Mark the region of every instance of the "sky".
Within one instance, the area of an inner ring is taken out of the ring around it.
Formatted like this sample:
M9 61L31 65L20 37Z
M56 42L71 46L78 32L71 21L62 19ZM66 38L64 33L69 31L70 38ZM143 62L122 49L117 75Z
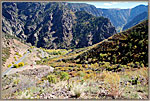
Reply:
M146 5L148 5L148 2L144 1L142 2L137 1L133 2L127 1L122 2L124 1L117 2L119 1L112 1L114 2L108 1L94 1L96 2L92 1L94 2L86 1L84 2L70 2L73 3L85 3L93 5L97 8L118 8L123 9L132 8L136 6L141 4Z

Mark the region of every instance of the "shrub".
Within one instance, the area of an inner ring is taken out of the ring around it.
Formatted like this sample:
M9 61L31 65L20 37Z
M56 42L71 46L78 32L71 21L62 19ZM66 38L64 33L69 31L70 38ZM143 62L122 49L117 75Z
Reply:
M85 65L85 68L88 68L88 65Z
M30 48L32 49L36 47L32 46Z
M63 67L55 67L56 70L59 70Z
M80 71L76 74L79 76L84 77L85 75L86 74L82 71Z
M91 68L95 69L99 67L99 64L97 63L93 64L91 64Z
M77 83L73 83L71 87L71 92L74 96L74 97L78 98L83 95L81 94L84 94L85 86L84 84L79 83L75 82Z
M19 53L17 52L14 54L19 56Z
M104 82L107 86L108 84L108 89L111 95L115 95L113 96L116 97L119 95L119 89L120 77L117 73L109 72L104 72Z
M12 82L16 85L18 85L20 81L19 79L16 79Z
M100 53L100 58L102 61L104 57L105 58L109 55Z
M37 65L42 64L42 61L41 60L37 60L35 61Z
M132 47L132 43L129 43L129 49L133 48Z
M65 71L65 68L63 67L59 69L62 71Z
M27 50L31 53L33 51L30 49Z
M12 64L10 64L9 63L8 68L12 66Z
M51 83L56 83L56 76L52 74L51 74L47 76L48 81Z
M18 68L18 66L19 65L15 64L14 63L13 68Z
M140 63L139 62L135 62L134 68L140 68Z
M24 55L28 52L26 52L22 55Z
M145 64L141 63L141 67L144 67L144 65Z
M18 67L23 67L24 65L23 61L22 63L21 61L19 64L18 62Z
M22 55L20 54L17 56L22 57Z
M66 72L61 72L60 75L60 79L63 80L68 80L69 78L69 74Z
M15 55L14 58L16 62L17 60L16 56Z
M106 70L111 71L115 68L112 66L108 66L107 65Z
M88 74L87 73L84 77L84 80L88 79L92 77L92 73Z
M91 70L87 70L86 73L90 74L90 73L94 72Z

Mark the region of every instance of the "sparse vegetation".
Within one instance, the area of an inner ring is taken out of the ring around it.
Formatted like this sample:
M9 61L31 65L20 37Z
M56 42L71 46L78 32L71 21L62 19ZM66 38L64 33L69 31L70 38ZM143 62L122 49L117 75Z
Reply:
M10 55L10 48L8 47L6 48L2 48L2 64L4 64L9 57Z

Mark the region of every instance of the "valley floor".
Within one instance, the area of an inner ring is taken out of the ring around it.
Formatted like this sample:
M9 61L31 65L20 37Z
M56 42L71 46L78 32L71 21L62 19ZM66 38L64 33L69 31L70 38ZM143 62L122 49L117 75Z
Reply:
M108 62L104 62L84 64L79 64L71 62L63 62L62 60L65 58L72 57L76 56L79 51L84 51L84 49L70 50L48 50L40 48L38 49L30 48L31 52L23 62L26 63L24 67L17 68L13 68L8 74L2 77L2 99L148 99L148 67L144 67L143 65L131 64L126 65L116 64L112 64Z

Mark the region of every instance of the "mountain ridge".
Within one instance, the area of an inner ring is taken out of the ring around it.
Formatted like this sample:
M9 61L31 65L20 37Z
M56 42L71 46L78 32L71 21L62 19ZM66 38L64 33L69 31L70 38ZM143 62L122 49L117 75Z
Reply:
M66 7L66 3L59 3L55 2L49 3L15 3L11 2L13 3L3 3L3 16L2 23L3 29L1 30L7 34L9 34L14 35L29 43L38 47L49 48L68 48L85 47L94 44L97 42L101 41L109 36L110 36L116 33L116 31L109 20L109 19L101 17L96 17L84 11L80 12L81 11L75 12L74 12ZM90 29L87 28L90 27L92 31L88 31L90 32L86 31ZM80 17L80 15L84 14L85 18L84 17ZM85 37L80 37L78 36L79 34ZM21 6L25 6L25 8L21 8ZM96 27L92 27L93 24ZM77 15L78 13L78 17L77 19ZM99 19L100 21L97 20Z
M92 12L91 5L89 4L82 3L82 7L79 6L79 5L72 3L68 3L73 6L73 9L78 10L85 11L90 13L96 16L103 16L109 18L114 26L116 27L117 32L123 31L122 30L122 29L124 26L126 24L132 20L133 18L134 17L144 12L147 12L148 14L148 6L146 5L138 5L132 8L126 9L111 8L109 9L103 8L99 8L93 7L93 11ZM95 14L96 11L99 14ZM118 21L115 19L119 19ZM72 10L71 6L70 7ZM88 6L89 5L91 6Z

